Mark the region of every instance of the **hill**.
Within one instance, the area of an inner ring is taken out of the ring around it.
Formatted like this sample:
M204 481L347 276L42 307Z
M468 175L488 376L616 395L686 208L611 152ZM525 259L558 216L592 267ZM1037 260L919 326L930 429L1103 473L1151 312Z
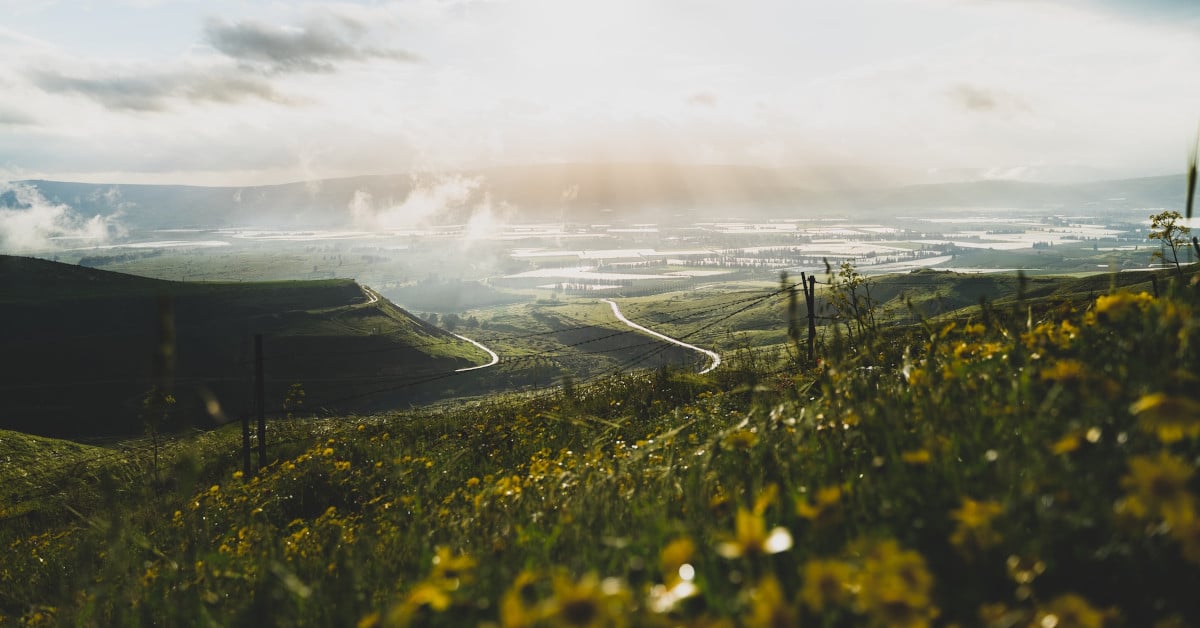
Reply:
M102 466L41 493L43 501L1 518L0 620L111 624L208 622L221 625L469 625L1034 626L1196 625L1200 618L1193 596L1200 587L1200 400L1197 389L1200 302L1190 277L1171 286L1161 277L1163 295L1125 289L1088 296L1086 284L1040 286L1057 305L1009 293L1011 316L964 309L957 318L904 328L884 326L847 344L822 343L819 363L702 376L665 371L634 373L533 396L508 396L376 416L274 422L287 435L271 450L272 464L249 478L238 467L236 435L218 431L179 445L167 461L174 481L158 484L131 473L138 461ZM953 275L920 275L921 281L950 285ZM990 288L979 282L946 299Z
M487 360L480 350L376 297L349 280L248 283L186 283L157 280L27 258L0 256L0 344L6 348L0 366L0 384L5 400L0 416L0 428L60 437L140 435L147 392L166 378L176 398L169 423L172 429L204 427L236 419L241 412L250 411L254 334L264 334L267 412L278 413L293 384L303 385L307 407L341 411L394 405L439 395L436 385L420 386L419 381ZM162 329L171 329L171 368L156 366ZM382 388L383 394L364 394Z

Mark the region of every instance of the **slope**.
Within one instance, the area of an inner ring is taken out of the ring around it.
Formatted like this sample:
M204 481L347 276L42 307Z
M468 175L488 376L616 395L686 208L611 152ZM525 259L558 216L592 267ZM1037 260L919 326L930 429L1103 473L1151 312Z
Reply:
M0 365L1 427L57 437L130 435L142 432L142 403L153 386L165 382L177 399L164 426L171 430L225 423L250 409L254 335L263 334L267 412L277 412L293 384L301 384L308 409L362 410L438 396L437 386L408 385L425 378L487 360L479 349L427 324L383 300L368 299L362 288L350 280L229 284L168 282L26 258L0 256L0 344L6 348ZM161 362L160 334L167 329L169 364ZM363 394L381 383L390 384L387 395ZM293 407L301 397L293 393Z

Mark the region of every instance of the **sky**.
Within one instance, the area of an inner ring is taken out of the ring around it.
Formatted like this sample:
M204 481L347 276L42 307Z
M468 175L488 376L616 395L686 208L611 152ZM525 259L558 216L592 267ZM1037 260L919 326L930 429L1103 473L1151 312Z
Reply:
M1200 121L1200 1L1186 0L402 0L391 2L251 2L244 0L0 0L0 180L41 178L105 183L268 184L333 177L543 163L625 161L737 164L784 168L834 167L912 183L958 177L1093 178L1181 173Z

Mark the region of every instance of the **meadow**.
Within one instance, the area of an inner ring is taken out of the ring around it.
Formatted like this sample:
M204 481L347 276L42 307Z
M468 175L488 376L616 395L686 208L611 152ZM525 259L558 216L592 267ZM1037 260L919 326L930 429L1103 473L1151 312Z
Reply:
M1200 624L1193 593L1200 589L1200 404L1196 274L1158 275L1159 296L1146 281L1120 288L1116 276L1056 292L1021 286L1013 296L893 325L846 317L831 298L838 321L823 334L815 362L740 348L724 367L704 377L664 368L408 412L271 422L270 464L248 475L241 470L236 433L224 429L174 441L155 467L139 448L97 450L46 440L21 440L26 455L5 465L0 601L4 622L31 625L242 625L753 626L812 625L1166 626ZM32 453L44 448L62 452L54 459Z

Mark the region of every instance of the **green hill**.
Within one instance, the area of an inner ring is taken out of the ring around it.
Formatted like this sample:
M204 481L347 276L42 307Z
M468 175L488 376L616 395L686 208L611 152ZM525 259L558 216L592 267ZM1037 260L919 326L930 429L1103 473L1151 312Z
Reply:
M4 348L4 360L0 362L1 428L59 437L132 435L142 433L142 404L149 390L165 377L176 399L167 424L171 430L210 426L234 419L250 408L253 371L253 335L263 334L267 411L276 414L293 383L303 385L307 408L341 412L386 407L439 396L436 383L421 385L421 381L487 360L482 351L382 300L370 303L366 292L351 280L250 283L182 283L143 278L28 258L0 256L0 343ZM173 329L172 364L168 370L155 366L164 322Z

